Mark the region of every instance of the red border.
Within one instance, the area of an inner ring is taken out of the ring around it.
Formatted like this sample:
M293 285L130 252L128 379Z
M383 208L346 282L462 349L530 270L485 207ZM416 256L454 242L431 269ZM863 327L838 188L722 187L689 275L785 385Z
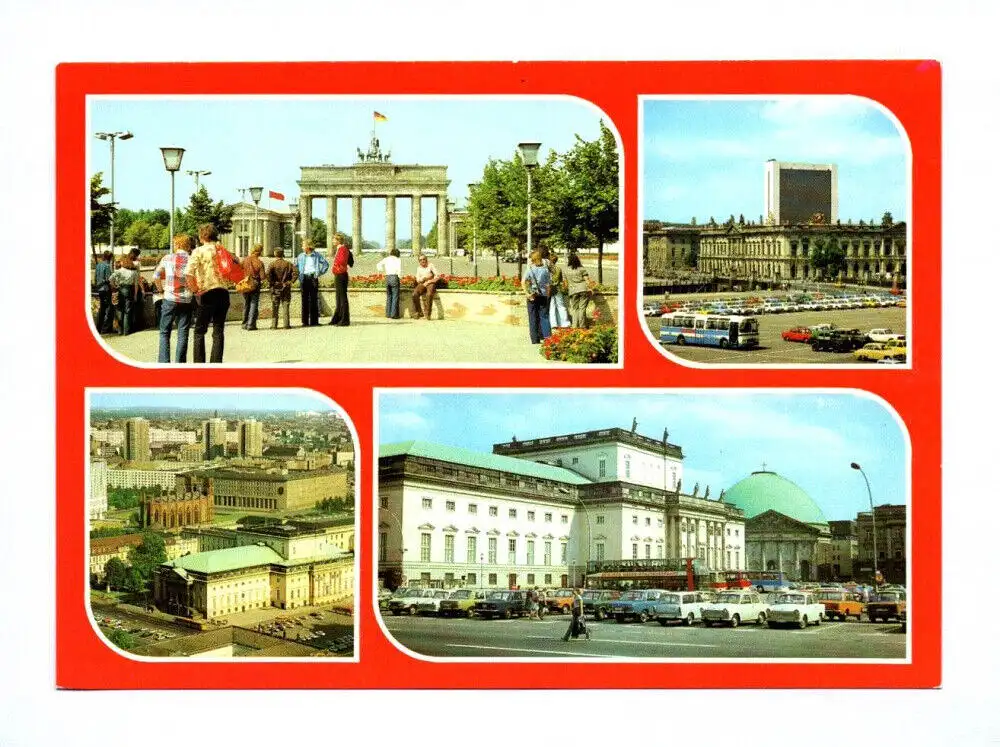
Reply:
M430 369L384 370L141 370L113 360L95 340L82 313L84 283L68 282L57 296L57 685L72 688L368 688L900 687L937 687L941 678L941 220L941 69L932 61L839 61L835 62L372 63L62 64L56 70L57 166L57 251L67 263L65 277L81 277L86 255L85 96L96 94L568 94L589 100L602 109L620 132L625 151L625 223L622 240L629 258L621 293L625 311L625 368L618 371L558 372L562 385L577 387L852 387L869 390L893 404L908 425L912 441L912 664L639 663L572 665L549 663L429 663L406 656L385 639L373 615L371 584L373 480L372 387L468 385L511 386L511 373L498 370L450 372ZM116 654L97 637L89 623L84 602L85 430L84 395L85 387L298 386L308 385L340 403L357 426L361 443L360 550L360 664L274 663L136 662ZM913 367L911 371L757 370L696 370L667 361L645 340L633 301L637 292L637 96L661 94L826 94L866 95L891 109L906 129L913 149L912 253ZM522 386L553 386L552 371L518 370L515 381Z

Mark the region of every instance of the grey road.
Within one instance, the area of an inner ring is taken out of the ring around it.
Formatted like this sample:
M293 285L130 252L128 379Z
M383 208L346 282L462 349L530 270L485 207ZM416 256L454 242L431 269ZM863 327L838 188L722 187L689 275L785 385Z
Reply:
M383 617L386 627L401 645L415 652L431 656L505 658L509 657L662 658L797 658L903 659L906 654L906 636L897 624L886 624L825 622L805 629L772 629L749 624L735 629L674 626L663 627L653 621L644 625L587 621L593 639L563 642L561 638L568 625L569 617L553 615L542 621L517 619L513 620L443 619L424 617Z
M866 332L872 328L887 327L898 333L907 334L906 308L888 307L767 314L759 316L760 347L754 350L735 350L696 346L665 345L662 349L672 355L691 361L726 364L853 364L858 363L851 353L814 352L808 344L797 342L787 342L781 339L781 332L794 327L830 323L842 328L856 328ZM659 339L660 319L655 316L644 318L654 339ZM898 367L869 364L878 369L893 369Z

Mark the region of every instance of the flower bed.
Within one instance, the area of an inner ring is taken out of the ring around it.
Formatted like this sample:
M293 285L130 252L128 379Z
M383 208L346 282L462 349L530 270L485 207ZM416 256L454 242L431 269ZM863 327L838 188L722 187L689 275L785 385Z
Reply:
M503 275L499 277L481 277L457 276L444 274L439 277L436 287L440 289L475 290L498 293L512 293L521 291L521 282L518 277ZM381 274L351 276L349 280L349 288L385 288L385 276ZM412 274L400 277L400 284L403 289L412 289L415 285L415 278ZM613 286L598 286L594 284L594 290L612 293L616 292L617 288ZM333 277L323 277L320 282L321 287L333 286Z
M552 335L544 340L540 348L540 353L549 360L577 363L618 363L618 338L617 329L614 325L598 323L589 328L559 328L553 331Z

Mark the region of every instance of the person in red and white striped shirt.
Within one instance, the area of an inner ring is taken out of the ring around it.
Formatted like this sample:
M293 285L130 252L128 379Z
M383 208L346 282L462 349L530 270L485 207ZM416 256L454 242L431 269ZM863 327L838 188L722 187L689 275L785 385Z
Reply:
M192 243L190 237L184 234L177 234L174 238L174 253L163 256L154 272L154 278L158 291L163 294L159 328L160 332L158 362L163 363L170 363L170 341L173 324L176 319L178 336L175 363L186 363L187 350L193 305L193 295L188 287L184 276Z

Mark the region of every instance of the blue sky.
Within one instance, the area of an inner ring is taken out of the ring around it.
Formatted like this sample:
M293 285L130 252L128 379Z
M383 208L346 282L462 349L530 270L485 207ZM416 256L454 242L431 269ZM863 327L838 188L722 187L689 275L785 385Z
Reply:
M639 420L638 432L659 440L667 426L670 442L684 449L684 486L711 485L713 497L767 463L767 468L793 481L813 497L829 520L855 518L858 511L868 509L868 496L862 476L850 467L851 461L860 463L869 478L875 503L906 504L906 439L893 415L875 400L848 394L759 394L735 391L698 394L387 394L379 396L379 442L386 443L416 439L490 452L493 444L510 440L513 435L522 440L610 427L630 428L633 416Z
M91 405L93 409L116 408L152 408L171 407L180 410L195 410L218 409L222 411L308 411L325 412L331 409L329 401L320 395L277 389L245 389L228 391L198 390L190 393L157 391L151 392L91 393Z
M465 205L469 183L478 181L489 158L511 159L519 141L542 142L541 158L553 149L561 153L574 145L576 133L591 141L599 135L600 111L580 100L569 98L504 99L500 98L356 98L221 97L154 98L90 98L90 133L131 130L135 138L115 143L115 199L124 208L169 208L170 185L159 148L166 145L186 148L180 170L176 175L176 205L186 205L194 188L194 179L186 170L211 170L201 181L215 200L238 201L242 187L263 186L262 208L268 206L267 190L285 194L285 202L271 201L272 209L287 210L288 202L298 198L299 167L328 164L351 165L356 161L356 148L368 149L375 110L389 118L376 126L382 149L391 151L394 164L447 165L450 197L460 207ZM363 202L363 238L384 242L385 200L370 199ZM106 141L88 138L88 175L103 170L107 187L110 181L110 148ZM397 238L410 238L410 201L397 200ZM339 200L337 228L351 234L351 201ZM429 230L436 217L432 200L422 201L423 234ZM313 216L325 220L325 200L314 200Z
M835 163L838 167L839 216L842 222L879 219L887 209L898 220L907 220L908 186L907 159L910 147L891 121L876 104L856 96L804 96L773 100L646 100L643 105L643 218L686 223L693 217L704 223L713 215L719 222L742 213L749 220L758 221L764 210L764 164L768 159L812 163Z

